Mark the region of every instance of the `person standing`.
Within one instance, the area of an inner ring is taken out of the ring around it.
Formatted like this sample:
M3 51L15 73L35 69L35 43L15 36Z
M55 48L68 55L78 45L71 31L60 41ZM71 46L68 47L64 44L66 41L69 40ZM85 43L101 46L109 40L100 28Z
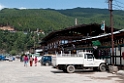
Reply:
M35 61L35 66L37 66L37 62L38 62L37 56L35 56L34 63Z
M33 63L33 58L34 57L30 56L30 67L32 67Z
M26 66L27 68L28 59L27 55L25 55L23 61L24 59L24 66Z

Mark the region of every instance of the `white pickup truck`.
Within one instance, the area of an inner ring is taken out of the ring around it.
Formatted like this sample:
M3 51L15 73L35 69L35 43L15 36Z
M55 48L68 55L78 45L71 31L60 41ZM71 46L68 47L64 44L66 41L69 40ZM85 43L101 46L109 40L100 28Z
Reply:
M56 69L63 70L65 72L71 73L75 72L76 69L84 69L91 68L95 70L97 69L101 71L106 71L106 64L105 60L97 59L95 59L94 55L92 53L86 52L79 52L76 54L57 54L56 56L52 57L52 64L53 68L58 68Z

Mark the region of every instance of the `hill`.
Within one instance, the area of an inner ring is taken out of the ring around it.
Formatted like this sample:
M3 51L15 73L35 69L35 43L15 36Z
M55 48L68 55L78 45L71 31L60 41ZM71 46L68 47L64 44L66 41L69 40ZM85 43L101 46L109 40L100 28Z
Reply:
M26 31L30 29L31 30L37 30L37 28L42 30L46 32L47 33L51 31L65 28L70 26L74 26L74 21L76 17L78 20L78 24L82 24L97 23L101 23L104 19L108 27L110 25L110 21L109 12L107 9L103 9L85 8L75 8L73 9L60 10L48 9L26 9L22 10L18 9L4 9L0 11L0 20L1 18L0 24L1 26L5 26L8 25L13 27L17 30L22 31ZM124 22L124 11L115 10L113 13L114 17L114 27L117 28L122 29L124 25L123 20Z
M57 11L67 16L78 18L78 23L80 24L82 24L95 23L93 22L97 23L101 23L103 19L105 21L107 26L110 26L110 13L108 9L102 9L88 8L73 8L75 9L60 10ZM124 25L123 20L124 22L124 18L123 14L124 16L124 11L119 10L115 10L113 11L113 15L114 27L117 28L122 29Z
M0 16L1 22L0 20L0 25L3 26L9 25L13 27L17 30L22 31L26 31L30 29L31 30L36 30L37 28L41 29L45 31L61 29L59 28L64 27L71 26L72 24L71 20L74 18L72 18L67 16L55 11L46 10L42 9L29 9L25 10L13 9L2 9L4 10L0 11Z

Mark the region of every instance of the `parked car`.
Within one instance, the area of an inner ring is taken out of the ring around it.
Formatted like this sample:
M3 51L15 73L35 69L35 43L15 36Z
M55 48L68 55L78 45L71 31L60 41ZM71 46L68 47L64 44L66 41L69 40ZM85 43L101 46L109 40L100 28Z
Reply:
M8 56L4 59L7 61L9 61L9 56Z
M5 60L6 57L4 55L0 55L0 60Z
M15 57L13 56L8 56L4 59L7 61L11 61L10 62L15 60Z
M41 61L41 65L43 65L47 66L51 65L52 61L52 56L42 56Z
M11 56L9 57L9 61L14 61L15 59L15 57Z

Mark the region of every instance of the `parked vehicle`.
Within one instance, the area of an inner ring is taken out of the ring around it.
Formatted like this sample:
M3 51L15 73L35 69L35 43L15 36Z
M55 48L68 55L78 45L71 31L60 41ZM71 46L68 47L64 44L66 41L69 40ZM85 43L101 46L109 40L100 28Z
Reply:
M8 60L10 59L8 55L5 59L6 61L10 61Z
M15 57L13 56L7 56L5 59L5 61L10 61L11 62L15 60Z
M53 56L42 56L41 61L41 65L47 65L45 66L51 65L52 57Z
M0 55L0 60L5 60L6 57L4 55Z
M15 57L11 56L10 55L9 60L10 62L15 60Z
M79 52L76 54L58 54L54 57L52 57L52 64L53 68L58 68L56 69L63 70L65 72L71 73L75 72L76 69L89 69L90 68L96 70L97 69L101 71L106 71L106 64L105 60L95 59L94 55L92 53L86 52Z

